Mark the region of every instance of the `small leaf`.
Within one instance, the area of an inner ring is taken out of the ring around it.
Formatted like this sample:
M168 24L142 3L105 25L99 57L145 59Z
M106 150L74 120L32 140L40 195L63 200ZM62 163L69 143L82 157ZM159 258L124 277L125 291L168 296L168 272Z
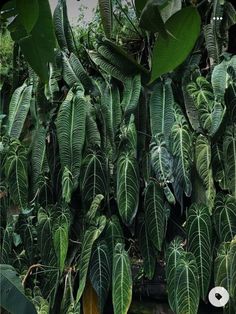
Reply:
M193 48L196 41L199 35L201 22L199 14L196 8L192 7L188 7L179 11L169 18L166 23L165 26L169 33L166 39L162 37L158 37L154 47L152 61L152 66L151 83L160 76L168 72L172 71L185 60Z

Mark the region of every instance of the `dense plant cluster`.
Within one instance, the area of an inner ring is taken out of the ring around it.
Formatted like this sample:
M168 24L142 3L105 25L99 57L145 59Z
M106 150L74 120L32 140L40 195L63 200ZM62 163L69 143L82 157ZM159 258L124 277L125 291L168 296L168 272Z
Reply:
M3 98L0 152L1 168L0 192L1 210L1 282L5 290L11 292L14 303L7 292L2 296L1 307L13 313L103 313L110 303L109 313L126 314L131 304L133 287L132 266L141 256L142 262L142 275L152 281L158 261L164 261L169 305L175 314L193 314L198 312L199 303L207 300L209 290L214 286L224 286L231 298L224 308L224 313L236 313L236 120L235 116L236 94L236 56L227 52L229 28L236 22L236 12L229 1L201 2L198 7L180 0L164 1L135 1L135 6L124 6L119 0L112 17L112 1L98 1L103 29L98 25L100 35L104 29L105 36L90 36L91 26L81 36L73 32L68 20L66 0L59 0L53 15L53 27L48 37L57 39L57 49L51 49L39 60L32 58L28 49L39 34L34 22L24 16L20 24L18 15L8 28L19 52L13 58L22 58L22 52L28 65L11 96ZM53 57L49 65L39 67L47 58L51 59L51 53ZM21 38L23 30L30 35L26 38ZM43 53L39 42L34 48ZM212 19L217 15L223 19Z

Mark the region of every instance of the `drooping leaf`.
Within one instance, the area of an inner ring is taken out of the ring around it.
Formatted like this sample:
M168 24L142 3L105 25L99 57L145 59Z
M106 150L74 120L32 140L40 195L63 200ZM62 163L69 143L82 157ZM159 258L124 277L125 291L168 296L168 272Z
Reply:
M183 191L187 197L190 197L192 192L191 173L191 168L193 161L192 137L192 133L186 120L182 113L183 112L175 112L175 122L171 130L171 143L172 153L174 157L174 183L173 183L175 195L182 207L183 205Z
M91 258L90 269L90 277L91 283L98 297L100 311L103 312L104 305L105 305L109 290L111 277L111 260L109 255L109 251L107 243L104 241L97 241L94 247Z
M235 198L236 196L236 134L236 125L231 125L233 126L228 126L224 135L223 142L223 158L227 185L230 191Z
M117 164L117 176L116 180L117 192L117 202L119 213L123 222L127 225L131 225L134 219L137 212L139 200L139 181L137 160L129 153L122 153L119 158Z
M78 265L79 273L79 287L76 296L76 303L78 303L83 293L86 284L87 276L92 249L94 243L100 235L102 232L106 224L106 220L105 216L102 216L96 219L96 226L91 226L86 230L83 238L82 247L81 253Z
M62 273L64 269L65 261L67 254L69 242L69 222L68 218L65 214L61 214L54 223L53 230L53 240L55 252L57 256L60 270L61 274Z
M32 95L32 85L27 86L25 83L23 85L15 90L12 96L9 108L8 124L7 131L8 135L14 138L19 138L21 134L30 106L30 103Z
M214 204L214 202L216 191L215 192L211 163L212 165L211 154L211 146L210 142L205 136L201 135L199 135L196 141L196 146L195 150L196 158L196 168L199 175L206 189L206 193L207 203L211 214Z
M151 179L145 190L144 202L145 214L145 223L149 237L152 243L157 250L161 251L166 229L166 215L164 205L164 195L163 191L157 182Z
M113 21L112 3L112 1L110 0L99 0L99 8L102 21L104 31L107 37L109 38L111 37Z
M215 206L213 214L214 222L217 234L219 239L221 243L224 242L231 241L236 235L236 202L235 198L230 195L224 195L220 193L218 193L215 202Z
M163 134L160 133L154 136L153 141L152 141L150 146L151 154L151 163L157 179L160 184L160 185L164 187L164 191L167 198L170 203L175 203L175 199L173 194L168 186L168 183L172 183L174 181L173 172L173 158L171 154L169 152L166 145Z
M196 41L199 35L200 29L200 17L196 8L192 7L187 7L177 12L167 20L165 26L169 33L166 39L162 37L158 37L156 42L154 46L152 60L152 67L151 82L152 82L163 74L172 71L185 60L193 48Z
M108 180L106 157L103 152L98 149L88 150L82 162L80 181L80 185L82 193L84 204L88 209L96 196L96 195L100 194L104 196L105 200L108 192L107 180Z
M184 253L184 250L182 245L181 244L182 240L178 237L173 240L172 241L169 245L166 251L166 277L167 281L168 297L169 304L171 308L175 313L176 310L176 301L175 297L176 289L176 269L178 261Z
M4 166L5 170L5 174L8 182L10 191L10 195L15 205L20 206L18 207L23 208L27 205L28 199L28 180L27 157L27 152L26 148L22 146L17 142L15 140L10 146L7 156L6 162Z
M223 287L227 290L230 296L230 300L229 301L224 308L224 313L233 313L235 310L236 283L235 278L236 280L236 243L234 238L231 242L222 242L218 250L216 260L215 258L214 273L215 285Z
M132 299L132 278L130 262L128 253L124 250L124 244L117 243L115 247L113 258L112 284L112 300L113 304L114 314L121 314L119 313L125 314L127 313Z
M200 295L198 279L198 270L197 266L196 261L192 253L185 253L178 259L176 267L175 280L175 298L176 314L198 314L199 299Z
M222 190L228 190L226 175L224 164L223 156L223 152L222 143L215 143L212 148L212 166L214 179L219 185Z
M26 296L25 296L23 288L17 273L15 269L10 265L0 264L0 281L1 287L0 304L4 309L13 314L21 313L30 314L38 314L34 306Z
M154 136L160 133L164 134L165 140L167 144L169 141L169 136L171 132L171 129L174 123L174 111L173 113L174 99L173 94L171 86L171 79L167 79L164 81L158 81L154 88L154 89L151 95L149 104L150 110L150 122L151 126L152 136Z
M107 218L107 222L105 230L105 237L108 244L109 253L111 260L113 257L113 255L115 247L117 243L124 243L124 236L122 228L118 218L116 215L112 215L108 220Z
M208 292L211 277L212 261L212 224L210 214L207 206L199 204L192 204L189 209L187 215L187 243L188 251L192 252L195 257L198 269L199 277L200 294L202 299L205 300Z
M80 171L82 155L82 151L84 143L85 135L86 106L86 102L79 88L74 95L71 90L67 96L66 100L62 103L59 111L56 123L59 147L60 159L63 171L66 166L71 173L73 180L73 188L77 187L78 182L77 182Z
M155 251L154 247L150 240L148 232L148 228L145 223L145 220L143 214L142 216L140 215L139 217L138 234L139 245L141 253L143 260L143 267L145 276L150 280L153 278L156 264L156 260Z

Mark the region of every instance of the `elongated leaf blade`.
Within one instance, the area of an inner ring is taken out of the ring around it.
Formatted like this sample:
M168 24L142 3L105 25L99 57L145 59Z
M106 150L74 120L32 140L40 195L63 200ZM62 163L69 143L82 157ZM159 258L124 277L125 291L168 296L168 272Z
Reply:
M132 299L132 277L129 257L127 252L125 250L123 244L117 243L115 249L113 257L112 285L112 300L113 304L114 314L121 314L119 313L125 314L127 313Z
M164 195L163 191L157 182L151 180L148 185L145 191L144 203L145 213L145 224L148 231L149 237L157 250L161 251L166 229L166 218L164 206Z
M139 200L139 184L138 167L136 159L132 155L128 153L123 153L119 158L117 165L117 200L119 213L123 222L127 225L131 225L135 216L137 212Z
M187 235L188 251L193 253L195 257L197 263L199 276L200 292L202 299L205 300L208 292L211 277L212 261L212 224L210 214L207 206L199 204L192 204L188 211L187 218Z
M98 297L100 311L103 312L103 310L108 294L110 285L111 275L111 260L109 255L109 251L107 243L104 241L98 241L94 247L93 252L91 257L90 276L91 283Z

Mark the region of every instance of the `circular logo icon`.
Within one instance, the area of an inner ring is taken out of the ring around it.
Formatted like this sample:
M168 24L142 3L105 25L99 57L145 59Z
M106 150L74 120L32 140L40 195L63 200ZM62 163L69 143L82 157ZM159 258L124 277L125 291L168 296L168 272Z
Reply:
M229 299L229 294L227 290L223 287L217 286L219 287L214 287L214 288L210 290L208 297L209 301L213 306L218 307L223 307L228 303Z

